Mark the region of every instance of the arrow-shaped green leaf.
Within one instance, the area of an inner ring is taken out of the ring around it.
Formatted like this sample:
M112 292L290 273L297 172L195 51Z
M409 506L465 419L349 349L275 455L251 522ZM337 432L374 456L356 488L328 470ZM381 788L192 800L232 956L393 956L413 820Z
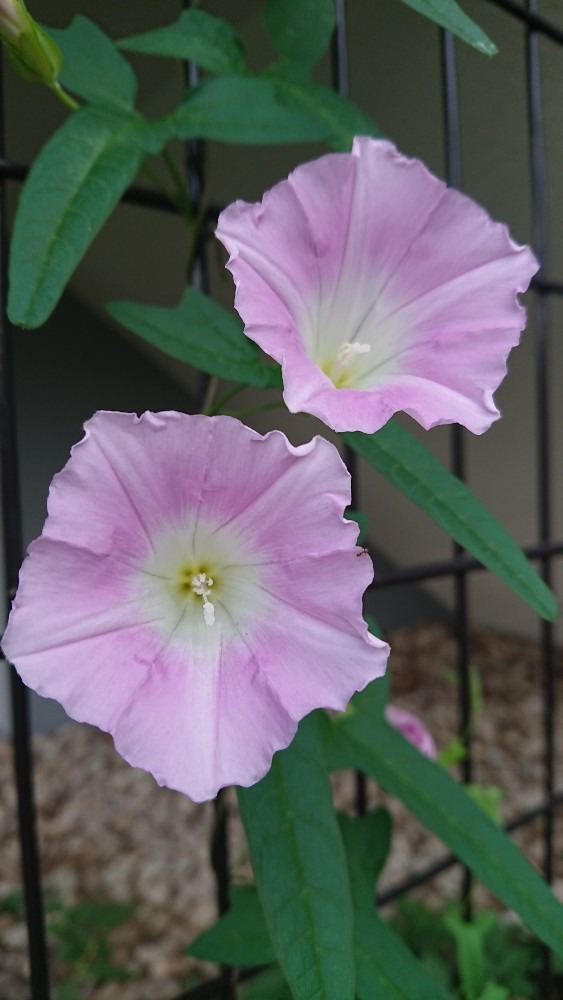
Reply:
M266 388L282 386L279 367L266 364L255 344L244 335L242 323L238 317L224 309L208 297L194 288L188 287L179 305L172 308L150 306L126 301L109 303L107 311L124 326L167 354L211 374L225 379Z

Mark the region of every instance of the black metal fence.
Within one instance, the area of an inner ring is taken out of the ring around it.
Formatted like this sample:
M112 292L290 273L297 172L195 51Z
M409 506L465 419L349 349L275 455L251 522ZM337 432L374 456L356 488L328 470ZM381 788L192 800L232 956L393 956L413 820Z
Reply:
M497 7L521 29L526 52L527 121L521 124L528 137L532 192L534 249L542 265L541 277L533 282L537 322L535 353L535 426L537 446L537 541L525 549L529 558L536 562L546 583L552 582L554 560L563 554L563 539L554 538L552 527L553 470L551 461L550 334L549 298L563 295L563 279L551 274L547 233L547 205L540 69L540 38L559 46L563 66L563 29L541 15L537 0L483 0ZM7 158L4 147L3 97L0 93L0 179L1 183L0 284L0 441L4 554L8 609L15 592L22 553L18 463L11 352L11 332L6 316L6 268L5 183L24 179L28 168ZM14 752L23 879L29 946L31 1000L49 1000L50 992L44 915L34 809L30 726L27 690L12 669L11 684ZM447 577L452 583L454 598L454 626L457 643L457 688L459 695L459 731L465 741L469 740L471 709L469 652L468 575L483 569L477 561L454 545L450 558L417 565L376 576L372 589L397 588ZM514 830L543 817L543 870L548 881L553 875L555 808L563 802L563 785L557 788L554 761L554 635L551 623L540 622L542 665L544 776L536 805L513 819L507 829ZM442 84L447 179L452 186L463 187L455 40L449 33L441 32ZM226 812L220 795L216 803L211 856L216 876L218 909L228 906L228 836ZM337 0L338 24L332 49L333 85L345 95L348 87L345 0ZM380 902L388 902L426 882L458 862L448 855L381 893ZM198 986L175 1000L199 1000L233 996L227 969L215 980ZM199 145L192 143L186 149L186 179L192 197L199 198L204 165ZM462 431L455 427L451 432L451 469L463 479L465 460ZM170 209L169 204L156 193L131 188L124 199L138 205ZM473 778L471 746L462 764L462 778L466 783ZM548 997L552 985L547 955L541 996ZM358 779L357 811L365 810L365 784ZM197 279L205 281L203 241ZM464 871L462 889L466 891L470 876ZM187 67L191 83L197 70Z

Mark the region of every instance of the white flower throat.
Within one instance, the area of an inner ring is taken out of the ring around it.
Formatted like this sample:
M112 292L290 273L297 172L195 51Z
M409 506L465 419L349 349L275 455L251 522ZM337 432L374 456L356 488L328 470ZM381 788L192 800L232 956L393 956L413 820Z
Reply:
M183 651L188 643L191 649L216 649L238 635L249 619L258 615L262 606L262 591L259 585L262 574L260 554L249 548L239 532L230 524L222 525L217 517L212 523L205 521L200 513L198 519L193 514L154 537L152 550L133 574L139 602L139 612L144 621L150 620L167 638L171 647Z
M193 590L195 594L203 598L203 616L206 625L210 626L215 623L215 607L208 599L214 582L211 577L206 577L205 573L201 572L192 577L191 584Z
M363 343L353 342L344 342L338 349L334 360L330 368L329 375L336 387L343 382L358 355L369 353L371 349L371 345Z

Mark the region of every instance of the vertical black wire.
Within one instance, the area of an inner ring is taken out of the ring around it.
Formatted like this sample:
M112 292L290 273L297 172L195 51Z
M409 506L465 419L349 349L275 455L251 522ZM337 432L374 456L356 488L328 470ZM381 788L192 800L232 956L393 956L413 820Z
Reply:
M548 273L548 242L545 168L543 142L543 124L539 48L539 36L529 23L526 30L527 77L533 217L534 249L542 266L544 275ZM550 446L549 321L546 297L540 288L536 293L536 321L537 327L536 350L537 438L538 459L537 478L538 527L540 542L550 543L552 522L550 493L551 475ZM550 622L542 621L540 627L542 659L544 766L544 789L546 800L551 801L554 793L555 775L554 743L555 703L553 627ZM551 882L553 874L554 824L553 806L544 815L543 838L543 868L546 879ZM542 993L547 996L552 988L551 961L549 952L545 949L542 976ZM540 561L541 576L549 586L551 582L551 558L547 553ZM537 0L526 0L527 13L537 14Z
M331 75L333 88L343 97L348 97L349 84L346 17L344 0L335 0L336 24L331 43ZM345 446L344 451L344 459L351 476L351 507L357 511L359 502L359 485L358 478L359 466L356 454L352 448ZM365 814L367 809L367 784L365 775L360 772L356 772L356 811L360 816Z
M10 690L13 733L13 742L20 848L21 852L32 1000L49 1000L49 983L45 926L36 826L33 783L29 702L29 694L13 667L10 667ZM12 333L6 315L7 287L7 247L5 197L5 180L2 180L0 194L0 456L2 488L3 541L5 557L6 595L6 614L9 610L17 587L22 551L17 433L11 340ZM0 156L4 159L4 93L1 60L0 63Z
M551 474L549 420L550 416L549 357L549 323L546 297L541 287L536 293L536 317L537 325L536 358L538 476L538 526L540 542L550 543L552 518L550 490ZM528 25L527 33L528 105L529 109L534 248L542 267L544 276L548 273L548 245L545 168L543 146L543 127L538 36L532 27ZM553 745L554 721L553 630L550 622L542 622L545 760L545 792L548 799L552 797L554 790L554 749ZM547 878L551 881L553 864L553 815L551 811L546 816L544 870ZM542 577L549 586L551 582L551 557L547 553L540 561ZM527 0L527 8L532 14L537 12L537 0Z
M466 784L472 780L471 732L472 701L469 656L467 582L466 573L457 572L454 577L454 621L457 643L457 661L456 666L458 695L459 733L466 752L461 764L462 779ZM453 35L446 31L441 31L445 143L446 176L449 186L460 189L462 180L461 141L455 42ZM454 425L451 431L451 467L455 475L464 480L465 462L463 432L459 425ZM472 881L471 872L464 868L462 892L468 906ZM454 558L463 552L463 548L454 542L453 547Z

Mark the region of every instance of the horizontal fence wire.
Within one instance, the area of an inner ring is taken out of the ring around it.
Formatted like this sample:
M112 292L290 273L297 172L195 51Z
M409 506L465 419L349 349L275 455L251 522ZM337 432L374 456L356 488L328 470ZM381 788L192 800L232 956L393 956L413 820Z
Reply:
M13 673L13 727L24 886L29 943L31 1000L50 1000L46 942L35 824L27 692ZM553 560L563 554L563 541L552 538L549 499L552 480L549 443L550 417L547 297L563 295L563 282L539 276L533 280L539 329L536 374L538 466L538 542L523 549L529 559L538 561L543 578L550 583ZM563 30L539 14L536 0L525 0L524 6L513 0L486 0L510 17L522 22L527 55L528 129L530 139L536 251L545 266L547 249L545 188L538 37L544 37L563 46ZM4 540L9 601L13 595L21 554L15 418L5 287L6 241L3 227L0 237L0 296L2 303L0 358L1 363L0 440L3 487ZM468 683L468 615L466 589L467 575L483 568L477 560L456 546L451 558L401 568L376 575L370 589L378 590L449 577L455 589L455 618L459 647L460 730L465 732L470 707ZM553 866L553 829L555 809L563 804L563 790L555 790L554 755L554 632L548 622L541 625L544 715L543 735L545 748L544 800L535 807L518 814L506 826L512 832L541 817L544 822L544 870L550 878ZM442 63L448 182L461 187L462 156L460 143L454 40L445 32L442 37ZM449 853L378 894L378 904L386 904L460 863ZM347 93L348 68L344 0L337 0L337 26L332 49L333 84L340 93ZM147 209L176 213L178 209L155 190L134 186L125 191L122 201ZM228 969L221 976L181 994L176 1000L195 1000L232 995ZM220 858L215 858L220 909L226 906L228 882L228 858L225 828L221 830ZM23 182L29 171L28 165L7 159L2 145L0 149L0 185L4 193L6 181ZM463 445L456 429L452 446L452 468L456 474L463 474ZM213 205L207 208L203 239L207 238L221 208ZM365 809L365 789L358 788L358 810ZM548 992L551 980L548 963L544 972L544 989ZM469 753L463 776L466 781L471 777L471 757ZM200 184L204 167L197 151ZM189 162L188 184L194 183ZM243 971L238 977L241 982L248 974ZM2 224L6 217L2 203Z

